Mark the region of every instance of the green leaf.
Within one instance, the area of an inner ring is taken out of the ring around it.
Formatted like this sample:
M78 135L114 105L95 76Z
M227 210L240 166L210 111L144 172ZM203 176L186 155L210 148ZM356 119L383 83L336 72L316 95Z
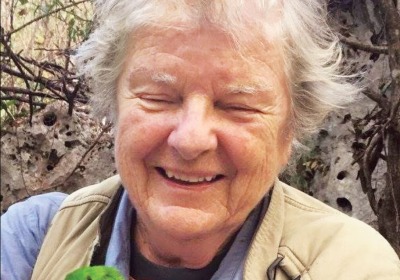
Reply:
M19 2L23 5L29 2L27 1L29 0L19 0Z
M118 270L113 267L103 266L95 266L91 267L86 267L80 268L70 273L66 276L65 280L124 280L124 278L120 273Z
M1 109L8 109L10 107L15 105L16 103L16 101L14 100L7 100L5 101L1 101Z

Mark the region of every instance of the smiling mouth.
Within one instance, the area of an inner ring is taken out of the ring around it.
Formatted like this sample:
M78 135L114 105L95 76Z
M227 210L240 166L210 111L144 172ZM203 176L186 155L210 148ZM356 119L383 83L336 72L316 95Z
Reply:
M156 167L157 172L163 177L168 180L173 182L176 183L184 185L194 185L208 183L213 183L220 180L225 176L221 174L219 174L212 176L202 177L190 176L178 175L173 173L173 172L165 170L165 169L160 167Z

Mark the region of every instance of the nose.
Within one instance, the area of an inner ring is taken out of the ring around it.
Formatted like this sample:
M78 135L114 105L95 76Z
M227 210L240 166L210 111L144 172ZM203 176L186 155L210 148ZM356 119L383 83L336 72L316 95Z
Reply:
M183 106L181 113L173 130L168 137L168 144L175 149L182 158L186 160L192 160L209 151L215 150L218 144L217 137L214 130L215 125L213 122L211 114L208 109L207 100L200 98L195 98Z

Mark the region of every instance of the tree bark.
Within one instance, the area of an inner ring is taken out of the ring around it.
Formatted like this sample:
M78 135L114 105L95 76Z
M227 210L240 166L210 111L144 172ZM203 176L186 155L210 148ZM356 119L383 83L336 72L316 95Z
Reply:
M380 219L379 228L394 248L400 257L400 113L399 109L400 103L400 15L393 0L379 0L378 2L385 24L386 37L388 45L389 61L389 65L391 73L392 83L392 93L390 97L390 102L389 125L387 131L387 172L388 170L386 199L383 203L378 219Z

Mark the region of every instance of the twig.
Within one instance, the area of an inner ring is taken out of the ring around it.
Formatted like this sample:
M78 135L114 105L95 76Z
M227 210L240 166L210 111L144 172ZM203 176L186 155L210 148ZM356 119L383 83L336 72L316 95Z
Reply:
M26 75L23 69L22 70L22 65L26 70L26 67L14 53L11 49L10 47L4 39L3 41L3 37L0 37L1 39L1 41L4 47L9 54L11 58L14 62L19 71L26 76ZM29 95L29 104L30 104L29 108L30 112L29 117L29 122L30 126L32 126L33 112L33 99L32 95ZM25 83L26 87L26 88L30 90L30 85L27 79L23 79ZM32 72L29 73L32 75Z
M9 36L17 32L35 22L40 20L53 14L69 8L80 4L86 2L90 1L88 0L81 0L83 1L74 2L70 4L59 8L35 18L19 27L9 32L8 32L6 36Z
M10 28L13 29L14 23L14 16L16 4L15 6L15 0L12 0L11 3L10 8L11 6L10 13Z
M65 72L63 68L60 66L56 64L48 62L47 61L39 63L36 61L32 59L28 59L21 56L18 57L23 61L34 65L35 66L52 74L55 75L55 73L59 73L64 76L65 75L71 75L71 73L67 72Z
M39 51L55 52L58 52L57 56L59 54L63 54L67 52L68 52L68 50L56 49L50 49L42 47L38 47L40 48L35 48L32 50Z
M366 44L355 40L349 39L341 34L338 34L338 36L341 42L351 47L353 47L360 50L373 53L382 54L388 54L388 47L386 46L378 46Z
M21 151L22 150L21 147L19 140L17 128L15 126L15 135L17 142L17 149L19 156L20 160L19 161L20 168L20 172L22 180L24 187L25 190L29 198L31 195L31 194L28 190L25 180L23 172L22 154Z
M31 104L34 106L38 106L39 107L44 108L46 107L46 103L38 102L34 102L33 100L32 104L29 100L30 99L25 99L21 97L15 96L2 96L1 95L0 100L15 100L26 103Z
M377 103L381 109L383 109L387 114L390 105L388 100L381 95L375 92L374 93L371 89L367 89L362 93L365 95L369 98Z
M72 171L64 181L63 183L65 183L73 174L79 167L85 158L92 149L96 146L100 139L103 135L106 132L111 128L112 124L111 123L103 127L101 131L90 147L88 148L81 158Z
M38 97L49 98L55 99L54 97L42 92L33 91L28 89L16 87L6 87L0 86L0 90L4 92L10 92L20 94L33 95Z
M72 115L73 110L74 106L74 101L80 88L81 88L82 82L82 78L80 78L73 91L68 96L68 101L69 105L68 112L69 115Z
M372 187L372 174L374 171L382 149L382 137L381 133L376 133L373 137L365 152L362 162L360 165L364 179L362 183L363 190L365 191L369 200L371 207L375 214L377 213L378 207L373 188Z
M70 92L66 85L66 82L65 75L62 80L63 87L63 91L66 96L69 107L68 108L68 113L71 117L73 110L74 100L74 96L75 98L77 92L79 89L81 81L79 80L73 91L74 92ZM70 56L65 56L65 63L64 68L65 72L68 72L68 70L70 63ZM69 49L71 45L71 37L68 37L68 41L67 46Z
M60 95L59 95L57 91L62 91L62 89L60 85L56 83L58 81L49 80L41 76L33 76L35 77L28 76L24 73L20 73L10 68L5 65L0 65L0 67L1 71L10 75L23 79L27 79L27 80L42 84L42 85L50 91L56 96L60 99L66 101L66 98L65 98Z
M14 53L8 43L4 38L3 36L0 36L0 41L1 43L4 47L6 51L4 54L8 57L12 59L15 64L20 71L20 72L25 74L23 70L19 68L23 67L30 75L34 76L34 75L33 71L26 66L21 60L20 56Z

